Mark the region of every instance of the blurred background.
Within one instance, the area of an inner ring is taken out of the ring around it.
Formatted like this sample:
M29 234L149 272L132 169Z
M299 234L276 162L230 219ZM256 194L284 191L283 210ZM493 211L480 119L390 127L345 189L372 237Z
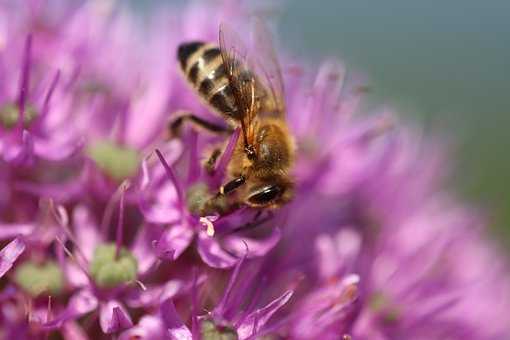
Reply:
M377 1L357 0L324 0L318 1L290 0L281 3L278 24L278 37L293 54L306 56L317 60L337 56L347 63L348 69L360 71L369 77L371 101L395 107L403 117L411 117L428 131L439 132L452 143L454 161L451 182L458 194L485 210L492 223L493 232L510 247L510 133L510 0L477 1L473 0L418 1L398 0ZM142 14L157 6L184 2L177 0L130 0L133 7Z

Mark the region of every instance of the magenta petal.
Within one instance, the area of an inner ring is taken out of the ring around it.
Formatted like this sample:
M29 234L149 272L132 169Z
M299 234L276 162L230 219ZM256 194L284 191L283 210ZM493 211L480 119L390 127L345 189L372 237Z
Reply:
M253 335L258 333L260 330L267 322L272 316L275 313L289 301L293 294L293 291L286 291L283 295L269 303L268 305L253 312L249 315L246 318L241 324L237 330L239 339L246 339Z
M143 339L165 339L166 331L161 318L154 316L150 315L146 315L141 318L137 325L121 334L120 340Z
M161 314L165 328L168 330L171 339L176 340L192 340L192 335L190 331L182 321L179 316L171 299L168 299L162 303L160 309Z
M139 290L134 294L126 298L126 302L129 307L134 308L138 308L158 305L163 300L174 298L177 294L181 292L185 287L183 282L179 280L171 280L166 283L162 285L147 287L147 289L141 291Z
M25 243L20 239L16 238L4 247L0 252L0 278L4 276L12 267L14 263L17 259L24 251L26 247Z
M205 263L214 268L228 268L233 266L237 263L238 259L222 249L219 243L216 239L205 234L205 232L200 232L198 240L198 251L200 256Z
M111 300L106 303L100 306L100 324L101 328L104 333L109 334L124 330L133 326L132 320L129 315L120 303L114 300Z
M0 223L0 240L11 239L21 235L22 236L26 236L32 233L35 229L35 225L30 223L8 224L4 224Z
M178 225L171 227L166 231L165 231L156 244L156 252L159 258L167 260L173 260L177 258L189 245L192 239L194 234L192 229L186 226Z
M236 235L228 236L222 241L222 245L230 252L238 256L243 256L247 253L248 258L254 257L258 257L266 255L277 244L281 237L281 231L279 228L275 228L269 237L262 239L244 238Z
M76 239L87 260L91 260L96 247L102 240L100 233L99 235L98 225L94 218L89 209L82 205L79 205L74 208L72 218L76 235Z
M37 138L34 144L34 153L38 156L44 159L52 161L59 161L64 160L70 157L78 151L83 145L83 141L78 140L76 141L57 141L41 139Z
M162 233L161 228L154 226L143 225L140 231L138 232L131 249L138 262L138 274L143 275L149 271L153 266L157 259L153 247L153 241L160 238Z

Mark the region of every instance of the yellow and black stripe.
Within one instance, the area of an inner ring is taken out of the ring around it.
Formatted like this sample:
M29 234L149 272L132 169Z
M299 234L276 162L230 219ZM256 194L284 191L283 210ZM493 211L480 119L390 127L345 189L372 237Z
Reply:
M185 76L191 85L198 93L213 109L227 118L239 121L242 117L232 90L233 85L229 83L220 50L217 46L197 41L182 43L178 48L177 56L182 70Z

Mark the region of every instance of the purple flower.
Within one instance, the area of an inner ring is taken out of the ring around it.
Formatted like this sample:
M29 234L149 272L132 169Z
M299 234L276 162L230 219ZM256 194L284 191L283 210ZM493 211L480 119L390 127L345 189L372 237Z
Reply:
M464 205L446 189L445 176L449 159L443 144L402 123L391 109L383 108L362 115L365 80L357 76L346 78L346 67L333 59L320 64L316 73L300 65L305 63L287 58L281 61L286 93L287 122L297 144L294 200L271 213L217 201L211 209L206 203L227 180L226 171L241 129L237 129L228 137L211 136L186 128L169 141L168 124L181 111L190 111L203 118L222 123L184 82L175 55L179 43L195 40L217 42L219 22L226 21L247 36L249 14L263 11L232 1L210 4L201 2L151 13L145 24L129 10L106 1L69 2L32 0L0 6L0 58L0 337L41 338L54 335L68 339L119 337L123 339L345 339L509 339L510 320L506 315L510 299L510 274L506 258L486 235L485 223L479 211ZM206 172L202 164L211 146L226 145L215 167Z

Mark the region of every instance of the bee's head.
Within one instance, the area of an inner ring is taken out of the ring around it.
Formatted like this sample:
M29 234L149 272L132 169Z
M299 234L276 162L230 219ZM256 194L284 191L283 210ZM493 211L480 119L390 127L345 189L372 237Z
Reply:
M281 176L273 176L261 181L254 185L249 187L247 197L245 201L247 205L256 208L261 208L265 207L272 208L277 208L287 203L292 199L294 188L294 186L290 178Z

